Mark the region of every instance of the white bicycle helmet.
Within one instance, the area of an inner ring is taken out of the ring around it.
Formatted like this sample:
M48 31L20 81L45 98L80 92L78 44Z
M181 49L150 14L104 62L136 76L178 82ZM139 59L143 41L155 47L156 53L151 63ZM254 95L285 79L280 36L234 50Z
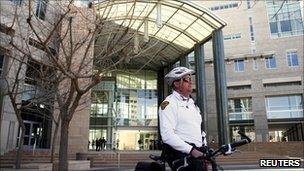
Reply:
M191 69L189 69L185 67L177 67L173 69L166 75L165 74L165 78L169 85L173 85L171 84L176 80L178 80L182 78L183 76L195 73L195 71Z

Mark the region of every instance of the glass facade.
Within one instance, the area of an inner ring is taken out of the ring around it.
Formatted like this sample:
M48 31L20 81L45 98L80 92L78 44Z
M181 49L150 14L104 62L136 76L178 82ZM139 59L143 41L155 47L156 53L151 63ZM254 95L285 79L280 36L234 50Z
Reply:
M93 88L91 92L91 104L90 119L89 134L89 138L90 144L88 148L91 149L95 149L96 147L96 139L99 139L103 137L107 140L106 147L106 149L111 149L113 145L112 139L113 135L113 131L115 127L114 119L113 119L115 116L115 112L113 111L113 107L115 87L115 78L113 77L105 77L106 79Z
M252 110L252 102L251 98L239 98L235 99L229 99L228 102L228 107L229 119L230 121L235 120L248 120L253 119Z
M267 0L266 3L268 16L269 26L272 38L273 37L282 37L296 35L301 35L304 33L303 24L303 8L301 8L301 0L287 1Z
M303 106L302 96L300 95L287 95L285 96L270 96L266 97L266 102L267 118L270 119L289 118L303 118L303 109L302 104Z
M253 141L255 141L255 132L253 124L251 127L251 125L247 125L245 126L230 126L230 132L231 142L238 141L243 138L238 134L238 131L240 131L244 133Z
M109 81L104 81L93 88L91 95L92 102L91 103L91 110L89 140L91 142L104 136L107 140L106 149L134 150L149 149L155 149L157 145L158 139L157 127L158 123L157 114L158 107L157 92L157 73L152 71L145 70L138 73L134 71L119 71L111 75L117 75L114 77L109 77ZM94 149L94 143L90 143L89 149ZM138 143L140 139L142 142L140 147Z
M274 131L269 131L269 142L277 142L288 141L288 139L284 136L284 132L281 130L276 130Z
M158 140L158 135L157 131L139 130L118 130L117 133L116 145L116 149L123 150L151 150L160 149L159 146L160 144Z
M121 72L117 73L117 85L116 100L113 107L116 112L116 122L118 126L157 126L157 89L156 91L157 85L157 74L149 71L145 71L137 74L125 73L127 72Z

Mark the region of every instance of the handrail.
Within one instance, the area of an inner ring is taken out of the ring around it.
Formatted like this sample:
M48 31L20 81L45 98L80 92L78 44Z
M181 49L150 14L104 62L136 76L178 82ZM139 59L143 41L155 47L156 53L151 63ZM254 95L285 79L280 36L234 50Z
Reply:
M120 168L121 161L119 160L121 160L119 151L113 150L113 151L117 156L117 167Z

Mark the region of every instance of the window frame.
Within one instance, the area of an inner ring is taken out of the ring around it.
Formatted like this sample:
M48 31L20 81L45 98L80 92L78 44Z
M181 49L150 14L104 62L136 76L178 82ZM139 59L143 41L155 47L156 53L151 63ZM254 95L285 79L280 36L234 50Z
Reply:
M244 72L245 70L245 60L243 59L235 59L234 62L234 71L237 72ZM240 70L240 65L241 61L240 63L241 60L243 64L243 70Z
M277 67L275 55L271 55L273 56L265 57L265 68L268 69L276 69ZM269 65L270 66L271 63L269 59L272 58L274 59L274 65L276 66L272 67L267 67L269 66L267 64L269 63Z
M295 118L299 118L297 117L291 117L291 112L295 110L297 110L300 112L302 111L302 116L303 114L303 108L301 105L296 105L292 104L293 100L296 100L296 104L298 103L297 99L301 100L299 101L300 103L303 99L303 98L302 94L285 94L287 95L271 96L265 96L265 107L268 119L278 119ZM279 115L281 114L275 115L275 117L271 117L270 118L269 113L282 112L280 111L288 112L290 116L288 117L283 117ZM276 99L273 98L281 98L282 100L286 100L289 102L284 104L286 105L276 105L278 106L273 105ZM302 109L300 108L302 107ZM284 99L285 98L287 99ZM271 101L272 100L274 101Z
M297 67L299 67L299 61L298 57L297 50L288 50L290 51L286 51L286 58L287 66L292 68ZM296 56L297 65L293 65L293 62L292 57L295 57L291 54L295 54ZM292 65L289 65L290 64Z
M37 0L36 6L36 10L35 13L36 17L37 17L42 20L45 20L46 18L47 9L49 0Z
M266 0L265 2L267 15L268 25L268 29L270 38L280 38L304 35L304 26L302 23L302 28L300 25L294 24L295 19L296 20L304 20L303 15L303 11L301 11L301 6L298 1L286 1L282 8L279 12L273 10L276 10L282 5L270 0ZM291 29L290 31L286 30L287 31L282 31L282 28ZM276 33L271 31L275 29ZM284 23L285 23L290 25L284 25ZM301 13L298 15L296 14ZM276 14L276 16L273 15ZM288 23L285 22L288 21Z

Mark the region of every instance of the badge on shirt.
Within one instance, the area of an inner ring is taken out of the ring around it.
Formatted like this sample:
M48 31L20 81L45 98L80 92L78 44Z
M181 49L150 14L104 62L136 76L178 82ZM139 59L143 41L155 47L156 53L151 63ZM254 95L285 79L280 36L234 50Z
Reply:
M160 105L162 110L164 110L169 103L168 101L163 101Z

